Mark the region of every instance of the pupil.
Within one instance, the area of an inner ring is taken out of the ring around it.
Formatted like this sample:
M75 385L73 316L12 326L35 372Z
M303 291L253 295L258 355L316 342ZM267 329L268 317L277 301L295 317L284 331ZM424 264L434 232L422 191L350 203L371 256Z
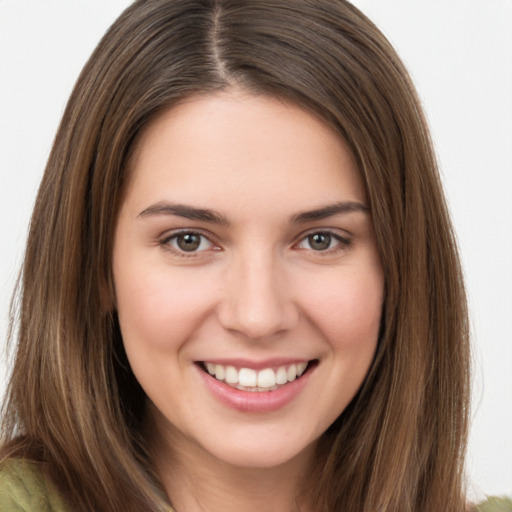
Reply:
M200 236L196 234L186 234L178 236L177 241L178 246L181 250L190 252L195 250L199 247L200 243Z
M324 250L330 247L331 240L331 236L328 234L317 233L309 237L309 242L311 247L316 250Z

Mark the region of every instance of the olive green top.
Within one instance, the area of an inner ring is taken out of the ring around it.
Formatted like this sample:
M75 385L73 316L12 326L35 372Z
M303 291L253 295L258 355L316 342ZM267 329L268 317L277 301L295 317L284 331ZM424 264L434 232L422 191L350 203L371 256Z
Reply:
M49 479L38 464L20 459L10 459L1 463L0 470L0 512L70 512L68 508Z
M9 459L0 463L0 512L71 512L69 505L65 502L56 488L44 471L42 465L31 461L20 459ZM170 506L168 512L174 512Z
M44 473L40 465L34 462L17 459L10 459L0 464L0 512L70 512L70 508L65 503L52 483ZM479 505L475 512L512 512L512 500L505 498L490 498L485 502Z

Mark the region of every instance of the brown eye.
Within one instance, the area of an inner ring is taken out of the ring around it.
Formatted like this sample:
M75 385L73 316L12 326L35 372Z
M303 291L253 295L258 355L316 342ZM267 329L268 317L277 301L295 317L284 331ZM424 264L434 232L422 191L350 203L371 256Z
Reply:
M332 240L332 236L327 233L315 233L307 237L310 248L316 251L322 251L330 248Z
M207 239L204 235L194 232L183 232L172 236L163 242L175 251L181 253L191 253L204 251L213 247L212 242Z
M326 231L316 231L318 232L313 232L305 236L296 247L303 250L307 250L322 253L330 254L347 248L351 245L351 241L337 234Z
M189 252L197 250L199 248L201 241L201 236L197 234L189 233L185 234L176 236L176 241L177 245L181 250Z

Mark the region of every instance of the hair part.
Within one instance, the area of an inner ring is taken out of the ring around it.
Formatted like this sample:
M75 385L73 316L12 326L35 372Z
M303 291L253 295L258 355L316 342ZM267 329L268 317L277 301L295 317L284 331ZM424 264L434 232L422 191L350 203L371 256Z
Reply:
M28 457L45 463L74 510L134 511L165 510L168 502L152 468L141 426L146 398L128 365L113 305L114 287L110 265L116 218L129 176L129 156L138 136L157 114L188 98L236 87L251 92L280 98L309 110L329 124L347 143L356 159L368 197L377 243L384 269L386 293L379 344L372 368L357 396L323 437L316 498L319 510L429 512L465 510L463 467L468 418L469 366L467 311L459 260L426 123L415 90L398 56L378 29L361 13L345 0L271 0L138 0L123 13L100 42L80 76L65 110L38 194L32 218L19 292L17 351L4 409L3 455Z

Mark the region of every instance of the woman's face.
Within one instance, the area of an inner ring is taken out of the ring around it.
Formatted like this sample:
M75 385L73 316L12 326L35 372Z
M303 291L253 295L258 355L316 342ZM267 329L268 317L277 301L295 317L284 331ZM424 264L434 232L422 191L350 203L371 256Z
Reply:
M162 114L144 131L130 162L131 177L116 227L113 264L117 308L124 344L133 372L150 399L149 413L155 419L157 440L177 452L218 459L231 465L247 467L270 467L301 458L350 402L365 378L376 349L383 296L383 276L364 190L353 159L345 144L329 127L301 108L267 97L233 91L193 98Z

